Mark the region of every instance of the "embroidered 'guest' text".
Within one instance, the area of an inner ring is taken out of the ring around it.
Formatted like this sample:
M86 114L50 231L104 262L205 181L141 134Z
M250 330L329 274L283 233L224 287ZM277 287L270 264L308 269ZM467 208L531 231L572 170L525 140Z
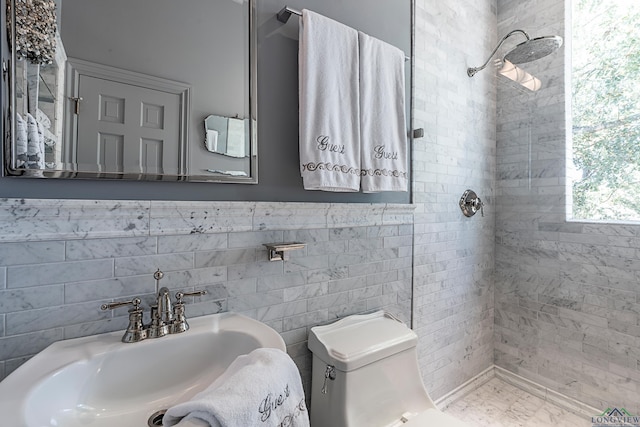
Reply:
M275 398L271 392L264 398L259 407L258 410L261 414L261 421L264 422L271 416L273 410L275 410L284 403L285 400L289 397L290 393L289 386L287 384L283 393L278 395Z
M375 147L374 148L374 158L379 159L386 159L397 160L398 158L398 152L386 152L385 150L385 146L383 145L379 145Z
M345 146L336 144L330 143L330 137L325 135L319 135L316 140L318 144L317 147L318 150L323 151L334 152L340 154L345 154Z

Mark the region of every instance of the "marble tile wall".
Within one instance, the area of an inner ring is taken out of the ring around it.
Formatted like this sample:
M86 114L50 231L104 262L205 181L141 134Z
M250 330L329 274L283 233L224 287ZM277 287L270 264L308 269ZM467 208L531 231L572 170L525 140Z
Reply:
M563 75L566 53L564 49L554 55L522 66L543 81L543 88L535 93L523 91L502 78L498 80L497 174L495 352L496 365L597 408L623 407L633 414L640 413L640 229L639 225L577 222L567 220L565 165L568 161L566 153L566 90ZM533 35L559 34L565 37L565 2L560 0L518 1L498 0L499 33L503 34L514 28L521 28Z
M467 76L465 68L482 64L496 43L496 5L494 0L444 2L435 0L417 0L415 17L414 112L415 128L425 128L425 138L414 140L413 161L413 190L416 207L414 271L415 283L414 323L419 336L419 357L425 385L435 400L493 364L493 290L495 206L494 201L495 173L495 76L490 72L482 73L473 78ZM484 216L464 217L458 205L459 200L466 188L475 190L485 203Z
M126 308L105 312L98 309L103 302L141 296L146 309L157 291L152 275L158 267L166 273L161 284L173 290L207 289L208 295L190 300L186 310L190 317L225 311L236 311L265 322L283 335L290 353L300 368L307 391L310 380L311 359L306 343L309 328L346 315L386 308L408 323L411 317L411 289L413 205L210 202L36 200L0 199L0 379L7 375L31 356L54 341L125 329L127 322ZM293 253L287 262L269 262L263 243L297 241L308 243L305 249Z

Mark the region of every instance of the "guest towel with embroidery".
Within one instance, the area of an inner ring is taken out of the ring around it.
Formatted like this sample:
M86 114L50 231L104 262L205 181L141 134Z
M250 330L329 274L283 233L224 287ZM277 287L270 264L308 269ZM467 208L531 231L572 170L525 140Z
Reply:
M359 31L360 73L360 118L361 140L361 184L363 192L400 191L408 191L407 142L405 107L405 75L404 66L405 60L404 51Z
M169 408L164 416L163 426L183 425L182 420L198 420L200 425L211 427L309 427L309 419L305 401L305 397L299 372L293 360L282 350L271 348L259 348L246 355L239 356L208 388L199 393L191 400Z
M358 192L360 187L360 142L358 73L359 75L358 36L357 31L336 21L308 10L303 10L300 27L299 68L299 137L301 172L305 189L341 192Z

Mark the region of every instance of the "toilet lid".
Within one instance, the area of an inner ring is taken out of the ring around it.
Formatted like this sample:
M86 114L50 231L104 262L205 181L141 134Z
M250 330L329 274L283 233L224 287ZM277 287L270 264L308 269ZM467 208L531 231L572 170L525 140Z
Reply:
M325 363L333 366L340 371L348 372L399 352L417 346L417 335L403 323L389 316L382 311L366 315L355 315L349 316L329 325L313 327L309 335L308 348Z
M409 419L406 423L402 424L402 427L470 427L469 425L449 415L444 413L437 409L433 408L434 409L429 409Z

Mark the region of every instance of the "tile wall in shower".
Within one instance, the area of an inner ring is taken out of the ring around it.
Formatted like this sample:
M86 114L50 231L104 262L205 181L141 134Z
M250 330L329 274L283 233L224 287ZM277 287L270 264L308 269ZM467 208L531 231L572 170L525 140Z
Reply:
M551 56L526 65L527 70L542 80L543 88L535 93L525 91L509 84L499 77L498 89L496 264L496 365L597 408L623 407L633 414L640 413L640 258L640 225L577 222L567 221L566 182L566 121L565 48ZM522 28L533 36L555 34L568 37L565 27L565 2L557 0L527 1L508 1L498 0L500 35L514 28Z
M415 225L415 324L419 337L419 359L425 385L435 400L493 364L493 302L494 226L496 211L494 203L495 169L495 78L491 71L479 74L471 80L466 73L466 67L480 65L496 44L496 15L495 0L445 2L434 0L417 0L415 17L414 102L414 127L425 129L425 138L414 140L413 155L413 189L416 206ZM464 217L457 203L466 188L475 190L485 203L484 216Z

